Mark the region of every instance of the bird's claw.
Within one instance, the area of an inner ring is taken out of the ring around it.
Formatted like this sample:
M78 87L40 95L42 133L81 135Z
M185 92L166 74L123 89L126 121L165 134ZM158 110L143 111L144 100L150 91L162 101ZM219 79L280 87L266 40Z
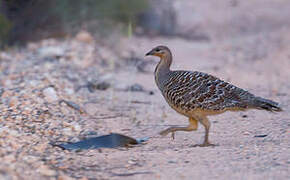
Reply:
M173 141L175 138L175 132L169 130L167 129L165 130L164 130L159 133L161 136L165 136L169 134L171 132L171 136Z
M173 131L171 135L172 139L173 141L175 138L175 133Z
M166 136L169 132L166 130L162 131L159 133L161 136Z
M208 142L203 142L205 143L192 145L192 147L212 147L217 146L219 145L212 144Z

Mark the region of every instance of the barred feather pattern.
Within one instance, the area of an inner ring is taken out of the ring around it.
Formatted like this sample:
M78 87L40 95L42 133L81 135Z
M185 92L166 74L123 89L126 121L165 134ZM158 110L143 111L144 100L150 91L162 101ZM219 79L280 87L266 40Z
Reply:
M230 84L211 75L205 73L194 71L196 72L186 71L170 71L166 79L160 82L161 88L162 93L166 100L176 108L179 108L185 111L191 111L196 109L209 110L224 110L228 108L238 108L243 109L248 108L255 96L247 91Z

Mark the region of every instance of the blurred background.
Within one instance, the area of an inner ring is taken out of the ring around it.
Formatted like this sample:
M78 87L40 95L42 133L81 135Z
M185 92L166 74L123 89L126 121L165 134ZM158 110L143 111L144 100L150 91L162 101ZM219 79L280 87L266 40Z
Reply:
M91 0L76 1L64 0L60 1L54 0L49 1L35 0L2 0L0 3L0 48L6 48L14 46L20 47L35 42L39 42L46 39L63 40L73 39L90 42L95 47L99 45L104 48L108 48L108 53L116 57L106 59L114 59L113 64L120 64L115 58L136 60L141 57L132 57L139 53L136 47L139 42L147 38L147 42L153 41L162 37L165 45L169 39L180 39L180 42L192 42L193 46L197 45L210 45L220 41L229 42L231 47L230 53L241 56L245 59L260 59L266 56L271 49L280 47L289 35L278 36L277 33L284 33L289 29L290 23L288 19L289 15L289 2L286 0L275 1L269 0L262 1L258 0L244 1L234 0L223 0L218 2L197 0L193 1L147 0L101 0L97 1ZM139 46L142 50L149 49L154 45L150 45L150 47ZM100 55L106 50L101 50Z
M146 34L150 32L154 34L173 35L175 30L176 20L176 14L171 1L161 1L157 2L144 0L137 1L131 0L104 0L96 1L92 0L76 1L65 0L61 1L54 0L50 1L34 0L26 0L22 1L16 0L2 0L0 6L0 23L1 27L0 31L1 45L7 45L22 44L28 41L34 41L49 37L62 38L73 35L83 28L97 36L109 36L113 31L123 33L130 36L133 32L139 34ZM158 3L163 3L162 8L157 8L161 5Z
M231 0L224 0L220 2L194 0L196 1L144 0L135 1L133 0L102 0L96 1L92 0L74 1L66 0L60 1L54 0L50 1L32 0L2 0L0 4L0 34L1 46L23 44L28 41L36 41L48 37L62 38L74 35L81 30L85 30L98 37L108 38L113 32L118 32L122 35L145 35L156 36L160 35L169 36L180 36L187 39L200 40L208 40L216 37L233 36L239 34L246 35L267 32L289 26L289 22L287 18L289 14L288 1L284 0L275 1L267 0L262 2L258 0L247 1Z
M56 179L70 179L68 177L90 179L110 179L115 176L119 179L135 179L135 172L153 171L152 173L138 174L141 179L191 179L195 177L208 179L289 179L289 150L290 58L290 0L46 0L0 0L0 156L3 160L0 164L0 179L19 179L52 177ZM172 68L206 72L266 98L272 99L282 104L284 112L278 114L253 111L228 114L212 118L213 129L210 138L221 145L211 149L188 148L204 136L202 128L192 133L179 133L175 141L165 138L154 139L144 146L122 151L110 150L98 151L86 151L82 153L68 153L53 147L47 142L62 141L76 141L85 137L116 132L136 137L148 137L156 134L170 125L187 124L186 119L174 112L166 103L155 84L153 72L159 59L143 56L156 45L166 45L171 49L174 58ZM253 138L257 135L262 135L265 139Z

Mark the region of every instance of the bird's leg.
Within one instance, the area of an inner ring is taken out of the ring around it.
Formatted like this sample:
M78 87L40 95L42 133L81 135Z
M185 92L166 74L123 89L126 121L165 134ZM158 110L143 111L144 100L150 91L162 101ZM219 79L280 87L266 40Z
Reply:
M198 126L198 120L197 120L193 118L189 118L189 125L185 127L173 126L164 130L159 133L160 135L165 136L171 132L172 134L172 139L174 139L174 133L177 131L192 131L197 130Z
M209 146L215 146L215 145L210 143L208 139L209 139L209 135L210 123L208 119L206 118L208 117L202 117L202 119L201 117L199 121L205 128L205 135L203 144L195 145L196 146L204 147Z

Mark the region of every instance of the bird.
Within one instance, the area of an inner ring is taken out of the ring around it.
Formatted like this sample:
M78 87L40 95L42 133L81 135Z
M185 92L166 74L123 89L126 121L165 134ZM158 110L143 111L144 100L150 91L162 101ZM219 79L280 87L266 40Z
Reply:
M208 116L220 114L229 111L243 111L251 109L256 109L274 112L282 111L282 109L278 103L274 101L257 96L247 91L220 79L212 75L202 72L195 71L173 70L170 69L173 58L170 49L165 46L161 45L154 48L144 56L155 56L160 58L159 62L156 67L154 72L155 82L169 106L179 113L187 117L189 121L189 125L184 127L174 126L168 128L160 132L160 135L165 136L171 133L173 139L176 131L197 131L199 122L204 126L205 130L204 140L202 144L197 144L192 146L208 147L206 146L215 146L215 144L210 143L209 138L210 123Z

